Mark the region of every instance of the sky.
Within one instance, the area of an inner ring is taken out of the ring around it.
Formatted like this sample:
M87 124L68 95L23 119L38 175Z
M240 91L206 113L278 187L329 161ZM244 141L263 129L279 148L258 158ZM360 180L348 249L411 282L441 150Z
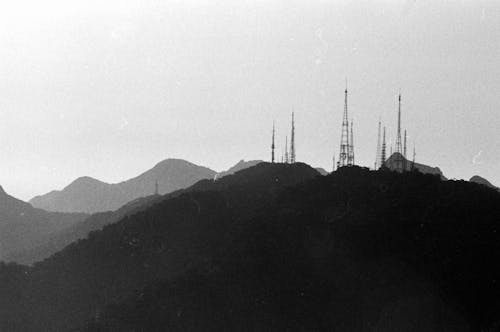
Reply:
M440 167L448 178L466 179L478 174L500 186L500 2L475 0L463 1L418 0L400 1L279 1L271 0L237 1L58 0L36 1L1 1L0 9L0 183L7 192L24 200L65 186L78 177L87 175L112 184L139 175L165 158L181 158L220 171L228 168L241 159L269 159L273 119L277 128L277 154L281 155L286 135L290 135L291 111L295 111L297 160L331 170L333 153L338 157L346 77L349 91L349 117L353 117L356 163L371 167L375 162L378 119L386 126L389 144L395 143L398 91L402 92L402 124L408 131L408 151L416 150L416 162Z

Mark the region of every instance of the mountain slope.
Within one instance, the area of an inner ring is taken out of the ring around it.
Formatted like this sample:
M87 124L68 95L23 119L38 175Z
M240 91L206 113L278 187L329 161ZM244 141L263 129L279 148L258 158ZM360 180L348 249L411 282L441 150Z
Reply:
M6 259L11 253L22 249L33 248L44 242L47 237L84 219L87 215L83 214L57 213L49 212L39 209L33 208L30 204L17 199L9 195L0 186L0 260Z
M9 287L0 289L0 330L17 331L70 331L76 329L91 331L446 331L491 330L500 323L500 243L500 194L495 190L462 181L441 181L438 177L419 173L372 172L356 167L344 168L321 178L317 172L303 164L288 165L263 163L218 180L202 180L191 188L96 232L31 268L0 266L0 280L5 280Z
M68 245L78 240L86 238L92 231L96 231L101 229L105 226L117 222L124 217L135 213L145 209L162 199L158 194L146 197L140 198L128 203L115 211L99 212L92 215L61 230L52 233L42 241L36 245L12 251L4 256L5 261L16 262L22 264L32 264L43 260L55 253L61 250Z
M234 174L234 173L256 165L263 162L262 160L251 160L249 161L241 160L233 166L227 170L219 173L217 173L216 178L220 178L229 175Z
M180 274L204 259L216 248L217 244L197 243L198 236L203 236L208 231L216 242L219 235L224 239L230 237L218 224L237 220L237 215L254 211L265 204L287 186L317 176L317 172L303 164L292 167L288 165L271 166L265 164L223 178L217 181L209 180L200 181L187 192L156 204L145 211L126 217L119 222L105 227L101 232L91 233L88 239L76 242L50 258L29 268L29 276L19 303L30 316L22 320L24 328L16 326L16 330L64 331L74 328L90 317L109 300L116 301L133 294L133 289L140 289L152 280ZM10 305L0 302L0 307L16 308L16 300L1 297L0 301L9 301ZM140 247L146 238L152 240L144 253ZM227 206L230 210L222 216L216 211ZM22 298L29 298L29 304L23 302ZM0 318L0 328L5 327ZM17 318L24 315L16 312ZM8 317L14 317L11 311Z
M33 206L51 211L72 212L82 212L91 213L116 210L128 202L140 197L148 196L154 193L156 180L158 183L159 194L163 194L187 187L202 179L212 178L217 173L207 168L198 166L183 160L175 159L168 159L159 163L149 170L136 177L117 184L110 184L88 177L79 178L60 191L53 191L45 195L35 197L29 201Z
M498 283L500 250L498 228L500 195L493 190L457 181L440 181L438 177L414 173L398 174L383 172L371 172L354 167L339 170L330 176L311 180L281 193L274 203L253 214L227 243L207 230L198 233L196 244L206 242L217 246L215 251L203 250L206 256L198 262L191 257L192 269L180 275L154 282L118 304L112 304L86 327L87 331L141 330L154 331L212 331L227 330L250 331L266 330L279 331L468 331L491 330L499 324L500 304ZM200 202L201 210L209 207ZM219 218L225 214L218 210Z

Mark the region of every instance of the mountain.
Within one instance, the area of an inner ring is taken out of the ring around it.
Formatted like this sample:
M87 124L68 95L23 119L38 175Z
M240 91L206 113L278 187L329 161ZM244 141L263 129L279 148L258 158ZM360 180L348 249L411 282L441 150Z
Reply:
M33 248L44 242L48 236L77 223L89 215L78 213L60 213L48 212L40 209L34 208L28 203L24 202L9 195L0 186L0 260L4 260L9 255L13 252L23 249Z
M233 166L227 170L219 173L216 176L216 178L220 178L229 175L234 174L234 173L239 171L256 165L263 162L262 160L251 160L249 161L241 160Z
M117 300L146 285L150 281L183 272L211 253L211 243L198 243L198 235L207 231L214 236L229 239L232 235L219 226L219 222L228 223L227 215L221 219L217 211L225 207L238 214L248 213L265 204L288 186L318 176L316 171L304 164L275 166L263 164L217 180L202 180L179 195L173 194L143 211L127 216L117 223L105 226L103 230L91 233L88 238L72 244L60 252L26 270L18 279L27 283L20 294L16 293L14 299L5 296L0 286L0 310L6 309L5 317L0 314L0 330L27 330L64 331L76 327L106 303L105 298ZM155 243L145 255L134 250L143 230ZM4 273L0 267L0 280L17 268L6 266ZM29 318L17 312L17 305L22 305L29 314ZM166 228L158 229L148 222L160 222ZM208 223L198 224L198 217L209 217ZM13 319L20 319L15 328L7 328ZM152 220L148 215L152 210L154 215ZM15 284L11 288L16 289L20 285ZM239 224L235 218L235 227ZM139 270L136 263L142 266Z
M394 153L386 160L385 165L388 169L394 170L396 169L400 160L405 168L409 171L413 167L417 170L424 174L438 175L442 180L446 180L446 178L443 174L439 167L433 167L418 163L414 163L406 159L400 153Z
M41 196L35 197L29 201L33 206L50 211L96 213L94 212L113 211L129 202L140 197L149 196L155 192L155 184L157 180L159 193L163 194L187 187L202 179L213 178L216 173L208 168L198 166L183 160L175 159L168 159L159 163L149 170L136 177L117 184L110 184L88 177L82 177L77 179L60 191L53 191Z
M229 169L225 171L221 172L216 175L216 178L220 178L227 175L233 174L238 171L243 170L247 168L252 167L259 164L260 163L265 162L261 160L249 160L251 161L240 160L240 161ZM325 175L329 174L327 171L322 168L318 167L314 169L319 172L321 175Z
M499 190L500 190L500 188L499 188L495 186L490 182L484 178L476 175L472 177L471 178L469 181L470 182L481 184L494 189Z
M127 216L31 267L0 264L0 331L13 331L268 331L493 331L500 323L500 233L500 193L487 187L461 181L442 181L438 177L417 172L398 173L369 171L358 167L342 168L327 176L319 176L315 170L303 164L271 164L263 163L217 180L203 180L178 195L167 196L144 210Z
M318 167L314 169L317 170L320 174L324 176L329 174L329 172L328 172L324 169L320 167Z
M78 240L86 238L92 231L96 231L101 229L105 226L116 222L128 215L131 215L145 209L162 199L162 196L156 195L139 198L126 204L117 210L113 211L101 212L93 214L84 219L58 231L52 233L46 237L36 245L13 250L4 256L4 260L10 262L16 262L22 264L32 264L43 260L55 253L61 250L68 245Z
M37 246L12 252L5 256L5 260L25 264L32 264L40 261L61 250L68 245L78 240L86 238L92 231L100 230L105 226L116 222L128 215L132 215L145 209L161 200L179 195L185 192L196 190L201 190L200 186L204 181L189 188L177 190L165 196L153 195L136 199L126 204L115 211L111 211L96 213L79 223L55 233L50 236L42 243ZM225 176L233 174L257 164L261 163L261 161L250 161L246 162L242 160L227 171L219 173L218 179Z

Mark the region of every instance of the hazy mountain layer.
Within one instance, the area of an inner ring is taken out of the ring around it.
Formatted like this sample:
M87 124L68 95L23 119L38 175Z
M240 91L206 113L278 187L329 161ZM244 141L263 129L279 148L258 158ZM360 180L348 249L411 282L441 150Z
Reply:
M158 181L159 194L163 194L187 187L202 179L213 178L217 173L207 168L195 165L186 161L177 159L168 159L159 163L149 170L136 177L117 184L110 184L88 177L79 178L60 191L53 191L44 195L35 197L29 201L33 206L51 211L96 213L94 212L114 211L132 200L154 194L156 181Z
M0 260L6 260L11 253L24 249L32 249L44 242L50 236L81 221L89 215L84 214L48 212L37 208L33 208L30 204L17 199L9 195L0 187Z

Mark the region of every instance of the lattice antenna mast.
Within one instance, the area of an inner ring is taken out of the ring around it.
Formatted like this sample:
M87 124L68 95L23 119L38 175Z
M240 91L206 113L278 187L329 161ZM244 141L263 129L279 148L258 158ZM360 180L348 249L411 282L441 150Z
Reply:
M351 120L350 127L349 149L348 164L349 166L353 166L355 164L354 149L353 123L353 120Z
M286 135L285 144L285 163L289 163L288 145L287 137Z
M349 132L348 113L347 98L348 94L347 85L347 79L346 81L344 110L342 125L341 138L339 158L338 164L338 168L348 165L349 149Z
M376 155L375 159L374 168L376 171L381 165L380 166L381 148L381 122L379 119L378 126L377 144L376 151Z
M295 163L296 158L295 151L295 129L294 116L294 112L292 112L292 123L291 134L291 138L290 157L290 163Z
M380 168L384 167L386 162L386 129L384 126L383 131L383 136L381 152L381 161Z
M404 134L404 138L403 153L404 160L403 161L404 163L403 168L405 172L407 169L407 132L405 128Z
M397 127L396 148L396 170L398 171L402 171L403 167L402 162L403 161L401 157L403 153L402 149L401 120L401 93L399 93L398 100L398 120Z
M159 187L158 180L156 180L155 185L155 195L159 195Z
M271 152L271 163L274 163L275 161L275 122L273 121L272 137Z
M411 168L411 170L414 170L415 168L415 156L416 158L415 145L413 148L413 158Z

